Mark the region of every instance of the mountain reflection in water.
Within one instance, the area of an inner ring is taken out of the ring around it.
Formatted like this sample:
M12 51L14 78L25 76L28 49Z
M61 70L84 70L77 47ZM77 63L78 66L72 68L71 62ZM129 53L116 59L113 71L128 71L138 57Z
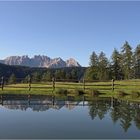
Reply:
M31 111L38 111L36 112L46 111L50 109L54 109L59 110L64 107L68 109L68 110L72 110L77 106L88 106L89 112L89 114L92 120L98 118L101 120L102 120L106 117L105 115L109 113L110 116L114 124L117 122L119 122L124 131L127 132L128 128L130 127L133 122L140 131L140 103L131 102L119 100L120 99L110 98L102 98L86 99L86 97L82 98L78 100L75 100L74 97L67 97L66 99L62 99L54 96L34 96L30 96L30 98L26 95L27 96L23 95L2 95L0 99L0 106L2 106L9 109L16 110L21 109L19 110L25 111L29 108L33 110Z

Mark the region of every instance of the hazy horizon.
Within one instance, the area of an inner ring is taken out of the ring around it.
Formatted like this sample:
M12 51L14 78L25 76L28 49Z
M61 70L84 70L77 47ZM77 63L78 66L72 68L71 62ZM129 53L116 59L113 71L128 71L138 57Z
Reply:
M46 55L52 58L60 57L65 60L72 58L76 59L82 66L89 66L89 58L93 50L98 54L103 51L109 59L114 48L120 49L126 40L127 40L134 49L140 42L140 34L139 30L140 20L140 8L139 10L140 2L138 1L113 1L115 2L109 1L47 1L4 1L0 1L0 20L1 18L0 27L0 60L10 56L17 56L27 55L31 57L35 55Z

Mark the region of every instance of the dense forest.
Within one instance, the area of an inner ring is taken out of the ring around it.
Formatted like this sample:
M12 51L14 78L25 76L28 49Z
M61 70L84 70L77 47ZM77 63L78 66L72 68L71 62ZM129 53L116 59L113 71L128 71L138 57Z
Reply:
M33 82L47 81L51 81L54 76L57 80L80 80L83 75L85 72L86 68L82 67L76 67L58 68L33 68L21 66L11 66L3 64L0 64L0 77L4 77L4 78L7 82L12 83L16 81L17 82L27 82L30 76Z
M99 55L98 56L94 50L90 57L90 66L86 68L84 67L80 67L60 68L33 68L21 66L10 66L2 64L0 64L0 77L4 76L7 81L7 82L11 83L18 80L24 82L28 81L29 77L29 76L33 79L31 80L36 82L45 81L51 81L54 76L57 80L63 79L66 80L82 80L83 78L86 80L108 80L113 79L117 80L130 79L139 79L140 77L140 45L137 46L133 52L132 48L127 41L126 41L119 52L116 48L114 50L110 59L107 58L105 53L101 51Z
M112 54L111 59L110 61L106 56L104 52L101 52L98 56L94 51L90 57L90 66L86 71L85 75L85 79L92 80L104 80L113 79L117 80L126 79L139 79L140 77L140 45L137 46L133 52L132 48L127 41L126 41L123 46L122 46L120 51L119 51L116 49L115 48Z

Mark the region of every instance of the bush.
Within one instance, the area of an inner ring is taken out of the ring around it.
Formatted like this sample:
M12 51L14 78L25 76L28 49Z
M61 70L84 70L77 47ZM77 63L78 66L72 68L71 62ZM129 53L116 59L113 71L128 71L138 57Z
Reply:
M84 95L85 93L83 90L75 89L74 92L76 95L81 96L79 95Z
M135 91L132 91L131 97L134 98L138 98L140 95L140 93Z
M91 91L92 96L99 96L99 94L102 94L97 90L94 89L92 90Z
M118 95L119 97L123 97L127 95L128 94L123 91L118 91Z
M65 96L68 94L68 90L66 89L58 89L56 92L56 94L66 95Z

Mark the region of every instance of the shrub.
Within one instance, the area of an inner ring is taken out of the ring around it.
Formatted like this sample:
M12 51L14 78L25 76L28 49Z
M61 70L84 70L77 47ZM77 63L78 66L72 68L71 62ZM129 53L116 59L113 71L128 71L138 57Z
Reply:
M75 89L74 92L76 95L81 96L79 95L84 95L85 93L83 90Z
M68 94L68 90L66 89L58 89L56 92L56 94L66 95L65 96Z
M91 91L92 96L99 96L99 94L102 94L97 90L94 89L92 90Z
M118 91L118 95L119 97L123 97L127 95L128 94L123 91Z
M140 95L140 93L135 91L132 91L131 97L134 98L138 98Z

